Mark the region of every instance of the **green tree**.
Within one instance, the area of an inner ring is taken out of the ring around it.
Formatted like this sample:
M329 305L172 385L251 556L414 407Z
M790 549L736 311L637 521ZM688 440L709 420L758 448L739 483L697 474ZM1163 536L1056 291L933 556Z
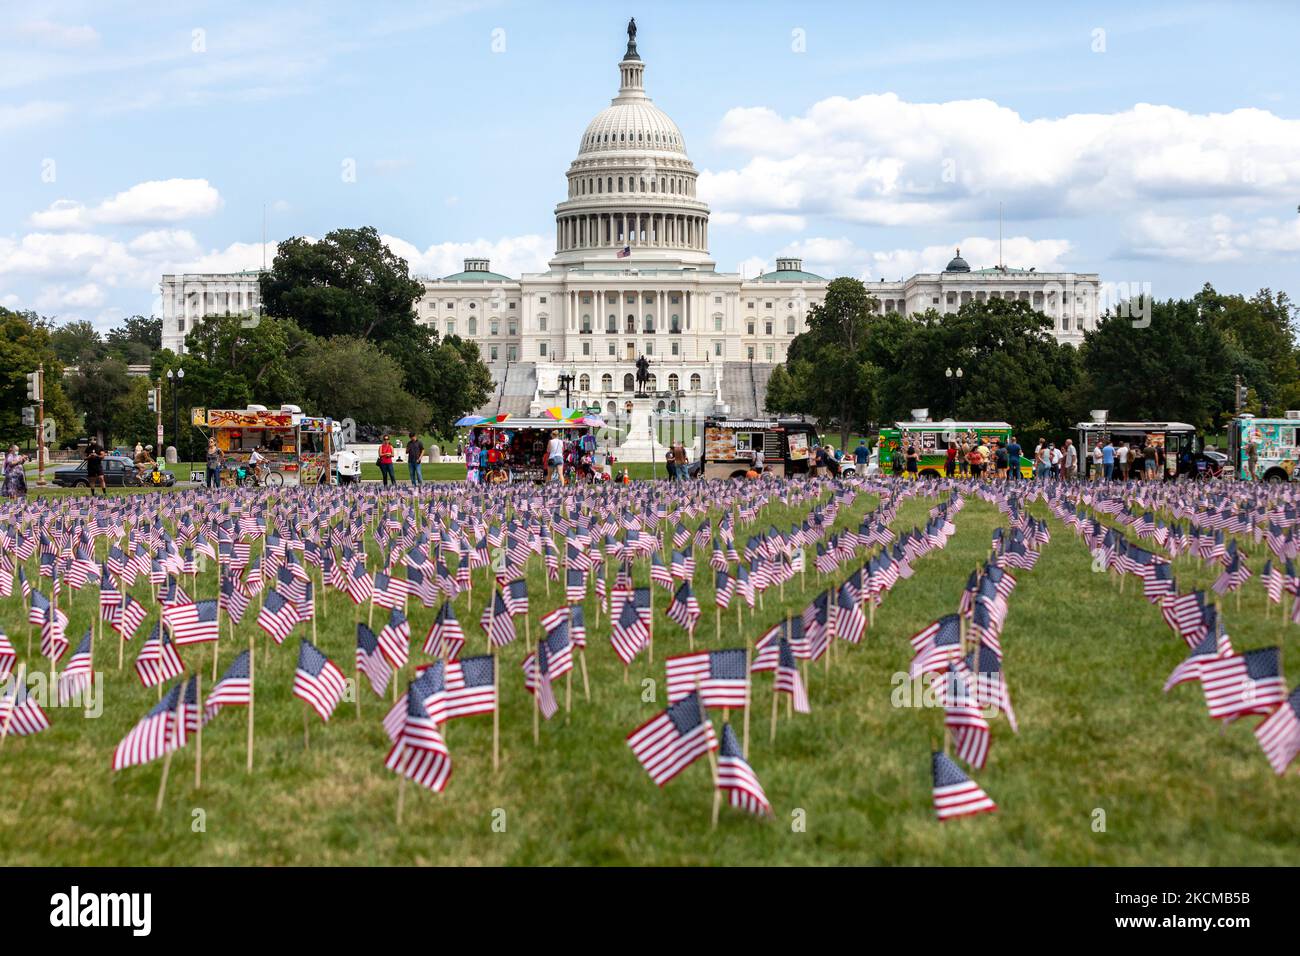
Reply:
M1086 330L1079 358L1087 378L1088 407L1107 409L1113 419L1183 421L1201 428L1212 428L1221 421L1224 410L1232 407L1233 371L1224 361L1229 342L1193 299L1151 303L1149 325L1118 313L1105 316L1095 330Z
M52 323L32 312L16 312L0 306L0 441L24 443L35 438L33 429L21 424L21 408L28 406L26 376L44 362L45 402L45 415L55 419L60 437L74 436L80 433L80 424L62 385L63 366L55 353L51 341Z
M455 336L448 336L442 340L432 352L430 366L431 376L415 394L428 399L432 410L430 425L432 433L448 440L455 434L454 422L464 415L485 404L492 396L494 387L490 371L481 359L478 347L475 343Z
M87 433L97 439L103 447L124 434L122 428L129 415L128 399L131 394L131 384L125 364L116 357L82 363L77 371L66 378L66 386L73 405L84 417L84 427Z
M838 278L829 282L824 300L809 309L807 319L808 330L791 341L784 373L777 376L776 394L772 394L770 381L766 408L770 411L797 412L814 416L822 428L834 426L839 429L841 445L848 443L849 435L871 419L877 404L875 392L877 375L866 355L868 322L875 303L860 280L849 278Z
M369 341L351 336L312 339L295 360L297 376L302 388L302 406L312 414L328 415L337 419L350 417L361 423L424 431L431 418L431 409L401 387L403 368L397 361Z
M56 355L64 365L77 365L83 362L92 362L103 358L107 351L105 345L98 332L89 321L75 321L61 324L53 328L50 335L51 345Z
M281 243L269 271L261 276L260 287L264 308L269 314L294 320L305 330L317 336L350 335L382 343L399 336L416 324L414 306L423 293L423 285L410 277L407 262L389 250L373 227L333 230L318 242L296 237Z
M127 364L150 364L153 353L161 350L162 322L161 317L136 315L127 318L118 326L110 330L105 337L105 342L108 352Z

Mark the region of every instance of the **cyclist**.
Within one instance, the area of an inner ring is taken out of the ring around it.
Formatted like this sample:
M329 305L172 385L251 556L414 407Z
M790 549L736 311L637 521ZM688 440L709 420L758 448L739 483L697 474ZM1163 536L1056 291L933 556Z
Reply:
M261 447L257 446L251 451L248 461L249 467L251 468L255 484L261 485L263 477L261 463L267 459L261 454Z

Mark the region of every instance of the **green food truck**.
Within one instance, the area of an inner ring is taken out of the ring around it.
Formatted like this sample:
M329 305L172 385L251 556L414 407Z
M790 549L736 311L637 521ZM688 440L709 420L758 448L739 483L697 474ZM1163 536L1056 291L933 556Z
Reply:
M904 457L908 444L914 445L919 452L918 471L921 477L940 477L944 475L948 443L960 445L963 439L974 438L993 449L995 439L998 445L1004 446L1009 442L1013 432L1011 425L1005 422L991 421L909 421L881 428L873 463L881 474L889 474L893 469L894 456ZM1020 473L1027 478L1032 477L1032 449L1028 454L1022 452Z

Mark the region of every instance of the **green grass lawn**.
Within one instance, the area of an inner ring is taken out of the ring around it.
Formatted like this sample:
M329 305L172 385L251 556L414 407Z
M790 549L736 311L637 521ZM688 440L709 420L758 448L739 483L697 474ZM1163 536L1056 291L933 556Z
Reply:
M502 770L491 770L491 717L454 720L446 732L456 768L444 795L407 785L403 826L394 825L398 779L382 766L389 744L379 723L389 704L363 690L361 715L343 703L327 726L311 717L310 746L304 747L302 705L290 692L301 625L288 645L268 648L250 613L233 642L221 642L222 668L254 633L257 650L256 764L252 775L244 773L246 716L242 708L226 709L204 730L202 789L194 789L194 744L175 755L163 813L153 814L162 761L113 775L108 767L114 746L158 698L155 690L142 688L130 667L141 640L133 641L119 672L116 648L107 640L95 652L107 686L102 718L51 708L52 728L34 737L9 739L0 758L0 857L6 864L629 864L1291 864L1300 850L1292 809L1298 779L1274 777L1245 721L1219 732L1194 684L1161 694L1161 683L1187 650L1135 588L1093 573L1087 548L1058 522L1035 571L1019 573L1002 644L1020 735L995 720L989 766L973 775L1000 807L996 813L939 825L930 806L929 752L943 737L941 709L894 706L895 676L908 668L908 636L955 606L968 573L987 555L991 530L1004 521L992 506L971 499L947 548L918 560L914 577L896 584L860 647L836 646L829 675L819 663L809 676L813 714L787 719L783 703L776 742L768 742L772 675L756 675L749 760L775 807L775 820L759 820L724 807L717 832L709 831L712 790L707 760L700 760L662 790L653 784L624 744L625 735L663 708L663 656L687 651L687 636L663 616L669 595L658 587L654 663L643 654L625 677L593 598L587 604L592 701L583 700L580 670L574 671L572 713L542 724L540 748L532 744L531 700L522 687L523 637L500 656ZM737 646L804 606L822 586L811 573L738 623L734 605L715 641L711 569L701 554L695 586L704 614L697 637L707 646ZM1240 609L1224 607L1235 647L1283 642L1294 661L1296 636L1266 611L1262 588L1252 579ZM355 610L345 597L331 592L317 624L317 644L351 675ZM563 599L535 557L530 564L531 628ZM477 619L487 595L481 570L472 595L455 602L472 654L485 650ZM0 599L19 658L28 660L20 596ZM84 632L95 606L94 588L73 597L69 636ZM896 529L920 525L934 501L917 499L900 506ZM758 527L787 527L803 513L780 504L761 513ZM412 607L413 660L435 612ZM1207 584L1215 573L1178 565L1182 587ZM210 646L182 651L210 682ZM876 499L866 495L838 521L853 527ZM212 573L199 581L199 597L213 596ZM201 809L206 831L193 831ZM1093 829L1104 810L1105 832Z

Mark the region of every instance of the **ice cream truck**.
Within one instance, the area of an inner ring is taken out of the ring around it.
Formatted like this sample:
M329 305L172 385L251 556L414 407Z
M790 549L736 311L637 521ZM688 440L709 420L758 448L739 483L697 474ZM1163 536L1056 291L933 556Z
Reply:
M1297 464L1300 460L1300 410L1287 410L1284 418L1258 418L1247 414L1234 417L1229 424L1228 437L1228 455L1234 475L1243 480L1282 482L1296 479Z
M262 458L262 483L268 486L330 484L332 480L331 456L340 451L342 443L339 423L329 418L305 415L297 405L283 405L277 410L260 405L251 405L243 409L193 409L191 422L197 427L205 429L215 441L223 459L222 484L252 483L252 471L247 462L255 448Z

